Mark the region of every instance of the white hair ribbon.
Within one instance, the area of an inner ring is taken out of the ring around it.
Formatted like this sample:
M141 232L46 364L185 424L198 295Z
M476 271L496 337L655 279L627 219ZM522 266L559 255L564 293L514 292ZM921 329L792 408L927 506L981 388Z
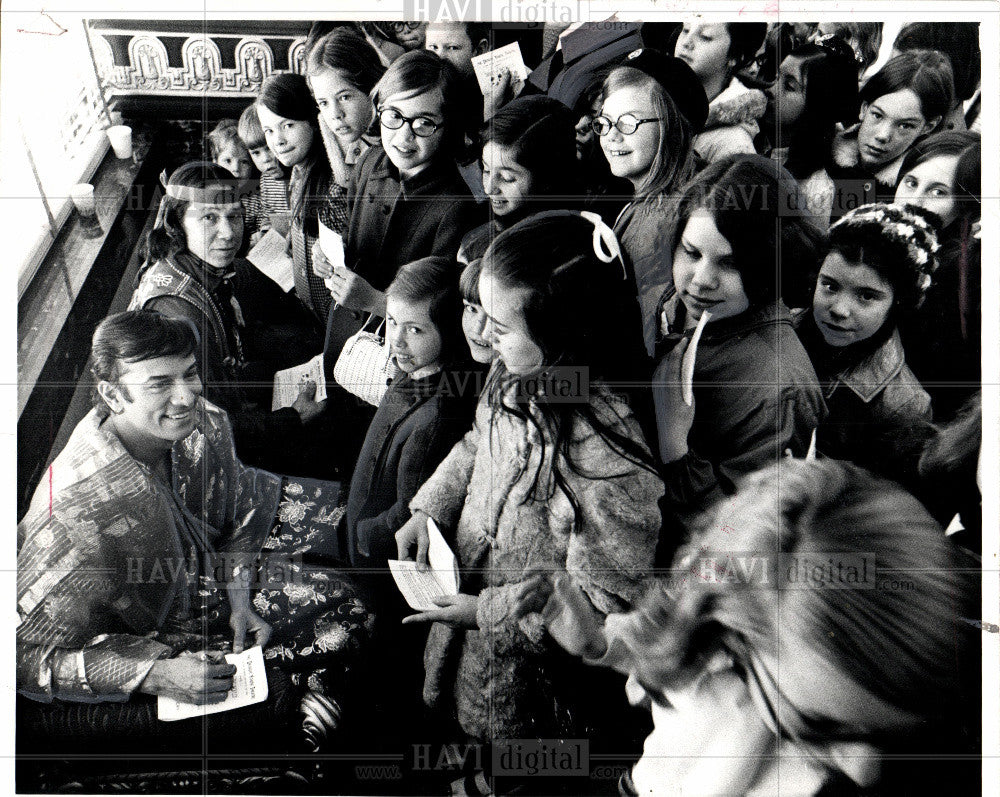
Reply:
M623 279L628 279L618 240L612 228L607 225L599 214L589 211L580 211L579 214L594 225L593 246L595 256L604 263L612 263L616 258L621 262L623 275Z

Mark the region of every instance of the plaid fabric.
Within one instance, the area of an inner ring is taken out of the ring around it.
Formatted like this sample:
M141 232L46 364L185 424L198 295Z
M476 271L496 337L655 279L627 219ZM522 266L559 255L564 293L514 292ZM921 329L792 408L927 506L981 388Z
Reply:
M302 302L317 318L324 327L333 300L323 279L315 274L312 267L312 249L319 236L311 231L313 227L318 234L318 226L296 222L291 225L290 234L296 293ZM321 189L321 194L302 204L315 208L316 220L345 237L349 221L349 214L346 189L330 179ZM293 172L292 196L296 194L298 180L307 179L307 175Z

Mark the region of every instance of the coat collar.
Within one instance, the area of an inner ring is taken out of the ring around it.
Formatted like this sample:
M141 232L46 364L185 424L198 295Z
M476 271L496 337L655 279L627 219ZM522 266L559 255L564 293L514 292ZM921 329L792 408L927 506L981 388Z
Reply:
M870 171L860 161L857 138L860 127L860 122L847 129L839 131L835 136L832 151L833 162L838 167L845 169L859 169ZM894 186L896 182L901 165L906 153L902 155L871 173L875 180L884 185Z
M708 130L719 126L742 125L752 124L756 133L756 122L764 113L767 103L766 95L760 90L747 88L735 76L729 84L709 105L709 113L703 129Z
M455 179L461 179L454 162L440 157L434 159L429 166L411 178L402 179L398 170L388 157L384 150L372 172L372 178L390 179L400 184L401 192L404 196L418 193L435 192L442 186Z
M905 356L898 330L894 330L892 334L883 345L851 367L838 374L838 380L853 392L865 403L869 403L886 388L889 383L900 374L905 364Z
M774 301L729 318L724 318L706 325L702 335L705 340L720 340L743 335L755 329L782 323L791 324L791 317L789 311L781 301ZM683 325L686 314L686 309L674 288L664 300L660 320L666 320L669 326L669 335L684 335Z

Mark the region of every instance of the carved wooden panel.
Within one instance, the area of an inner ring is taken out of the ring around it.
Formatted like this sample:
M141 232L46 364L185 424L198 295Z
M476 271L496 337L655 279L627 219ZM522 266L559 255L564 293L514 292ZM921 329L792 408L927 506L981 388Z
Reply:
M102 77L119 93L168 95L193 93L223 96L255 95L266 78L275 71L275 57L270 42L287 43L288 62L293 72L304 73L305 37L285 35L267 36L193 33L184 42L181 49L182 64L171 64L166 47L158 36L177 37L176 32L130 32L119 30L93 30L92 35L97 65ZM128 65L115 65L112 47L104 36L111 34L119 36L125 33L131 35L128 45ZM223 63L232 60L234 68L222 67ZM223 48L233 56L223 59Z

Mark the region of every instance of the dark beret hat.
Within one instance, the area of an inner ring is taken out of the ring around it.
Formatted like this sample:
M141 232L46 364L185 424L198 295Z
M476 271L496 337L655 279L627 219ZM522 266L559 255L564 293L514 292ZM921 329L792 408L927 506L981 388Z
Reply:
M685 116L691 125L694 133L698 133L703 129L709 113L709 104L702 84L689 65L679 58L666 55L652 48L641 48L633 51L626 55L619 65L637 69L648 75L663 86L673 100L681 114Z

